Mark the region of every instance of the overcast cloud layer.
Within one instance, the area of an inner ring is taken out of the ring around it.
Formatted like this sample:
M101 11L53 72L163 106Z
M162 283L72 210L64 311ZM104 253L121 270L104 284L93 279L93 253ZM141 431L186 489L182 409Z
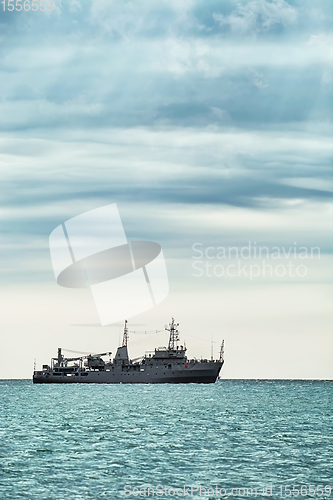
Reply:
M4 259L11 247L27 246L37 251L47 245L46 237L59 222L88 209L115 201L129 214L130 236L157 237L171 247L187 246L201 234L207 236L206 221L197 226L197 235L182 223L188 205L192 207L193 218L198 220L205 206L243 208L243 220L251 221L252 210L281 212L295 208L294 235L286 235L287 241L296 239L319 244L329 252L329 244L324 232L300 230L300 214L310 212L313 205L325 221L332 190L330 173L332 157L331 124L333 3L325 1L250 0L245 2L208 0L119 2L110 0L81 1L57 1L53 12L1 12L1 89L0 106L2 138L2 200L0 210ZM159 217L149 219L150 206L159 211ZM137 226L144 211L150 223ZM283 228L272 240L285 239ZM271 239L268 223L265 239ZM174 242L170 245L171 225ZM178 219L171 215L177 210Z

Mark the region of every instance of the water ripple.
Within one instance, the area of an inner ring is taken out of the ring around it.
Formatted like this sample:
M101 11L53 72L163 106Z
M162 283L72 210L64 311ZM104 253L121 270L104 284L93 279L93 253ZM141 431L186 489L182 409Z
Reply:
M30 381L0 381L1 406L0 421L0 500L78 500L123 498L125 484L140 488L161 485L177 488L194 484L206 487L243 488L260 488L274 485L273 498L280 498L277 487L292 484L332 484L332 430L331 426L332 386L331 382L269 381L221 381L214 385L165 385L161 386L109 385L33 386ZM234 494L231 498L243 498ZM330 498L324 494L321 499Z

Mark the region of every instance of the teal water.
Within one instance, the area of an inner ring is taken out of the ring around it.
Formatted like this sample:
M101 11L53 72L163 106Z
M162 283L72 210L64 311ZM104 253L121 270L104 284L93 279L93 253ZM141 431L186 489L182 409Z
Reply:
M247 498L256 496L253 488L257 488L257 497L263 497L262 487L272 487L272 498L287 498L289 489L296 485L292 498L300 491L299 498L332 498L326 485L332 486L332 383L313 381L234 381L222 380L213 385L32 385L31 381L11 381L1 380L0 385L1 410L0 419L0 499L65 500L143 498L144 494L158 498ZM314 485L309 494L308 485Z

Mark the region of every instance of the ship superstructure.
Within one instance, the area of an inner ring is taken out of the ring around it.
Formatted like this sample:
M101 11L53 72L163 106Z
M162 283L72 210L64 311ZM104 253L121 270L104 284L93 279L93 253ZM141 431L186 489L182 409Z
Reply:
M168 347L156 348L153 352L131 361L128 355L128 345L129 333L126 319L125 321L122 345L118 348L113 360L105 361L104 357L111 356L111 352L100 353L68 358L63 355L62 349L58 347L58 354L56 358L52 358L50 365L43 365L41 371L34 370L33 383L214 383L217 379L224 362L224 340L221 345L219 360L195 359L188 359L186 355L186 346L180 345L178 325L172 317L171 323L165 328L169 333L169 340Z

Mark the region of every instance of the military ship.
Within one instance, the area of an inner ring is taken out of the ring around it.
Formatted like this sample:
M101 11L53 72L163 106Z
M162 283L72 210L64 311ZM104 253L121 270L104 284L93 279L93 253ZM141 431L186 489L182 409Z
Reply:
M169 340L168 347L156 348L153 354L150 353L130 361L128 354L128 345L129 333L126 319L124 328L122 345L118 347L114 360L104 361L102 357L111 356L111 352L68 358L64 357L62 349L58 347L58 354L56 358L52 358L50 365L43 365L41 371L34 370L33 379L34 384L49 383L155 383L214 383L218 377L224 362L224 341L222 341L219 358L218 360L196 359L188 359L186 355L186 346L178 345L180 341L178 325L172 317L171 323L164 328L169 332Z

